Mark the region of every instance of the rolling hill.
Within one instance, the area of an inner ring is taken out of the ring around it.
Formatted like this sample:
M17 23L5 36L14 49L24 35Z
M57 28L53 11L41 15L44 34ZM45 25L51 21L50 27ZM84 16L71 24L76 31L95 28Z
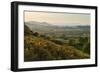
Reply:
M71 59L69 60L74 59L85 59L90 58L89 54L87 54L79 50L74 47L67 45L63 44L61 45L55 42L51 41L51 40L46 38L45 36L40 36L42 35L38 32L36 32L29 28L30 27L25 24L24 27L24 60L25 62L34 61L41 61L56 60L67 60ZM43 27L41 26L40 26L41 28ZM49 26L44 26L47 27ZM38 26L37 24L36 26Z

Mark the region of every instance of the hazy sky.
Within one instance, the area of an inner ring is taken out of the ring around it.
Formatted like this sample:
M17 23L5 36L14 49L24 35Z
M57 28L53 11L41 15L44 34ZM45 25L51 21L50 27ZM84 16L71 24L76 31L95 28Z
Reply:
M61 25L62 24L69 24L72 25L70 24L74 25L78 24L85 25L89 25L90 23L90 14L82 14L68 13L60 13L46 12L33 12L35 11L32 12L26 11L24 12L25 22L30 21L34 21L43 22L47 22L48 23Z

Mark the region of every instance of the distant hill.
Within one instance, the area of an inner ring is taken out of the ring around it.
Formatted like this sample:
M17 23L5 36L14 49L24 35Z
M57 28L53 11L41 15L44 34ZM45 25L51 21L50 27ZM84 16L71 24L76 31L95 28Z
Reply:
M39 35L33 34L36 32L32 31L31 30L27 25L24 25L24 61L27 61L25 62L30 61L38 61L53 60L62 60L67 59L65 60L69 59L67 60L72 59L84 59L89 58L89 55L78 50L70 46L66 45L61 45L54 42L50 40L45 38L46 37L37 36ZM36 33L40 34L39 32Z
M76 29L90 29L90 26L88 25L75 24L75 27L73 23L73 25L71 24L65 24L67 25L63 24L65 25L61 24L61 25L46 23L48 22L42 22L32 21L28 21L30 22L25 22L26 25L30 27L28 28L35 28L33 27L38 26L38 28L42 27L43 28L48 27L49 29L49 27L54 29L55 28L61 29L61 28L65 29L63 28Z
M48 35L61 36L62 36L64 33L66 37L70 37L73 36L77 37L78 36L83 36L85 34L87 36L89 36L90 32L90 26L88 25L83 25L85 26L77 24L77 26L68 26L71 24L64 26L66 25L62 26L59 26L51 24L44 22L40 22L32 21L30 22L25 22L25 26L26 25L33 31L34 31L44 34Z

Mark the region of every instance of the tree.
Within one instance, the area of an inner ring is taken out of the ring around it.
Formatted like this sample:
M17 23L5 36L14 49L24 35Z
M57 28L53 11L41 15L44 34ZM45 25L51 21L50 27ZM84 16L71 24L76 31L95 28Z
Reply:
M39 33L38 32L34 32L33 35L35 36L39 36Z
M83 50L84 52L90 54L90 43L89 42L85 44Z
M70 39L69 41L69 45L74 46L75 42L75 40L74 39Z

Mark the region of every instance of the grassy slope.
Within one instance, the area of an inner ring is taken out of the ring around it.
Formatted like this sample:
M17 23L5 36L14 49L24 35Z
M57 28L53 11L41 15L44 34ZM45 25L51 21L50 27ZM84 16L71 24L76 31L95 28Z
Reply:
M57 44L51 41L41 37L34 36L33 34L27 26L25 26L25 30L24 34L25 32L24 36L25 34L24 41L24 45L25 43L24 49L25 47L24 52L25 56L24 54L24 60L27 61L35 61L50 60L59 60L63 59L61 60L66 59L80 59L89 58L89 55L82 52L70 46L62 45Z

